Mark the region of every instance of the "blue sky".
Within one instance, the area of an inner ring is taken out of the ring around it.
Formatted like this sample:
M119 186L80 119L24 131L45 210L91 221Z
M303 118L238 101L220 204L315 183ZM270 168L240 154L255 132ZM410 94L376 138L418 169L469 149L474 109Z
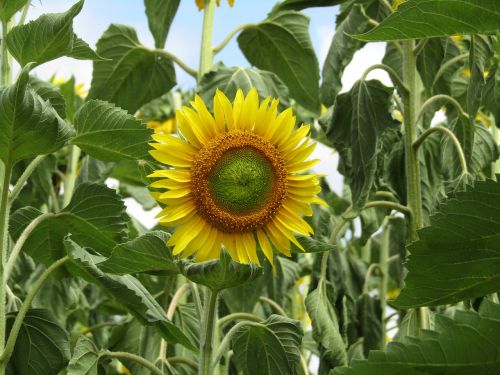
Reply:
M148 28L142 0L86 0L82 11L75 20L74 25L76 33L90 44L94 45L101 35L111 23L119 23L128 25L135 28L142 43L149 47L154 47L153 39ZM189 65L196 68L198 64L202 17L202 12L198 11L194 0L181 0L180 6L169 35L166 48L180 57ZM273 6L275 2L268 0L236 0L234 7L230 8L225 0L222 0L221 5L215 12L214 44L218 44L229 32L242 23L254 23L264 19ZM338 7L308 9L304 12L311 17L310 33L313 44L321 64L326 54L335 26L335 17L338 11ZM79 82L89 82L91 75L91 63L65 59L61 59L38 68L37 73L45 79L56 73L67 76L74 72ZM61 12L69 8L76 0L34 0L28 16L31 20L46 12ZM223 61L227 65L249 66L239 49L234 39L215 59ZM190 87L194 85L194 80L183 72L178 69L178 83L183 87Z

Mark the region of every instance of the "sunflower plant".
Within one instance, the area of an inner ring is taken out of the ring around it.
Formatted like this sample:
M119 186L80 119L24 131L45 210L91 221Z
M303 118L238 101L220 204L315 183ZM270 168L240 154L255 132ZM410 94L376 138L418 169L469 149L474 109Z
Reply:
M212 39L218 6L227 6L218 0L188 0L203 16L198 67L191 67L164 47L181 0L144 0L145 15L155 45L144 46L131 26L111 23L93 48L73 28L73 22L86 4L81 0L59 13L45 14L27 23L31 0L0 0L1 45L0 101L0 375L147 375L259 375L500 374L500 203L498 131L500 124L500 8L496 0L286 0L269 5L269 13L260 23L242 23L217 45ZM92 61L92 81L84 85L76 77L46 81L37 77L35 67L62 57ZM321 7L337 19L326 61L319 62L309 34L308 8ZM361 73L352 87L342 86L342 78L355 53L371 42L383 42L384 58ZM235 40L250 66L234 67L215 62L218 53ZM176 67L194 78L188 91L177 86ZM138 206L156 218L152 225L134 216ZM338 164L319 169L317 162L334 154ZM389 76L385 83L373 78L375 69ZM226 2L235 13L243 0Z

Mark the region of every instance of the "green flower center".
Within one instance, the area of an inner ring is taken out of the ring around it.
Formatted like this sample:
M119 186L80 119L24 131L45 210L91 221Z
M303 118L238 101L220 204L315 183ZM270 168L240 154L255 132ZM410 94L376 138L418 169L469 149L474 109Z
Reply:
M273 167L270 161L259 151L251 147L244 147L230 149L225 152L215 164L208 178L208 187L213 200L218 206L227 211L232 213L241 215L256 211L262 208L267 202L272 193L275 181L275 176Z

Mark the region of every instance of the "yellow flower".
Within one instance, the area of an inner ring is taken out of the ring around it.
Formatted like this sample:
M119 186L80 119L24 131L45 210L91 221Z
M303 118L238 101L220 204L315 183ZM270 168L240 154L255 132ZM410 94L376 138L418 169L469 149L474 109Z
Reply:
M162 193L152 193L157 200L166 206L158 215L161 225L177 228L166 244L173 247L173 254L184 258L194 254L197 261L202 261L219 258L222 244L234 260L241 263L255 263L260 265L256 250L258 244L269 261L273 262L272 246L285 255L290 256L290 242L303 249L292 233L311 235L314 230L298 215L312 215L311 204L327 204L316 196L321 191L317 175L298 175L315 164L319 160L307 160L316 146L308 136L311 125L304 125L294 130L296 119L290 108L278 114L278 100L269 98L260 103L256 89L252 88L246 97L239 89L232 104L222 92L217 90L214 100L214 117L207 109L201 98L197 96L191 104L193 108L183 107L183 111L177 111L177 124L182 138L166 134L154 134L151 154L154 158L173 169L156 171L148 177L161 178L150 185L155 188L168 190Z
M195 0L198 8L200 10L204 9L205 5L205 0ZM234 1L236 0L228 0L228 4L232 7L234 5ZM220 6L220 0L216 0L217 7L218 6Z
M175 117L164 121L158 121L152 120L147 122L148 129L149 128L154 129L155 133L160 133L167 134L174 133L177 129Z

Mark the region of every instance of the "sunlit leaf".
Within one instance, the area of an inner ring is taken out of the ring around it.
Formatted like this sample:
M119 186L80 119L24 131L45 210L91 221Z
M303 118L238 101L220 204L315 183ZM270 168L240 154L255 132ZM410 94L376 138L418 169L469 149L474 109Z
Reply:
M179 6L181 0L144 0L149 28L155 40L155 47L161 49L165 48L165 44L170 27Z

